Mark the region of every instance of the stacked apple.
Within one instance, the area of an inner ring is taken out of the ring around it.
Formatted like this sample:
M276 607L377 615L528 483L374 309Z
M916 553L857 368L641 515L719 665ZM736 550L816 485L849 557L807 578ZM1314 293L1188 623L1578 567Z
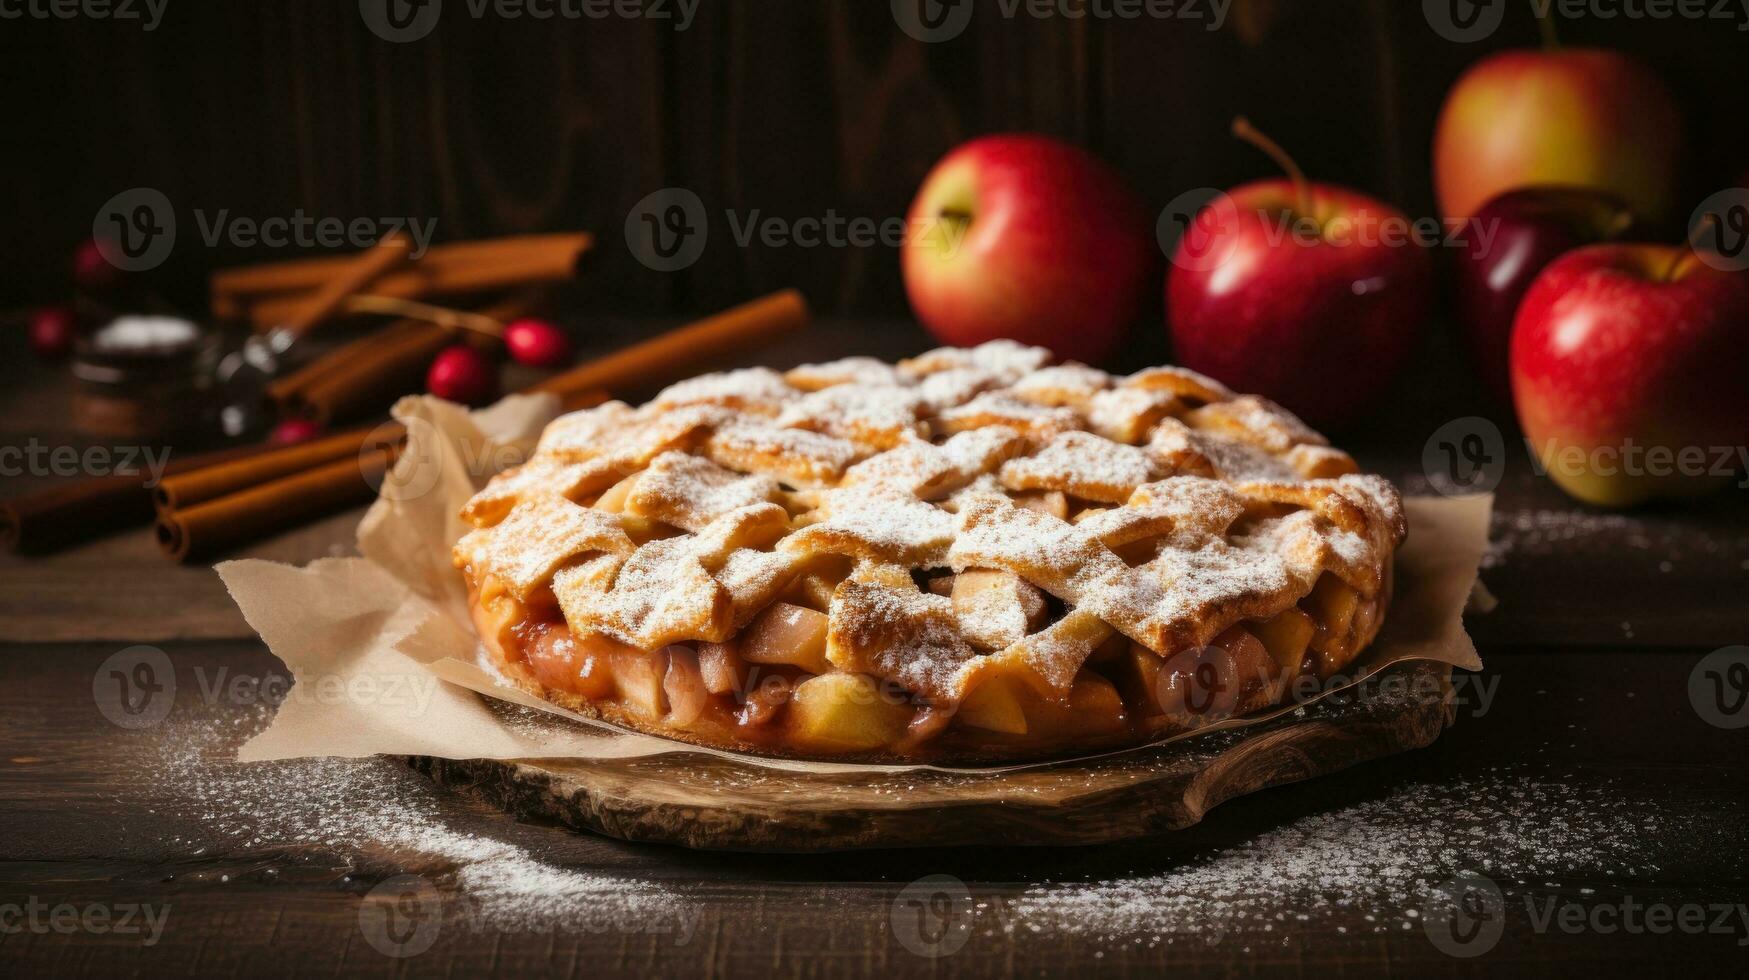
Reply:
M1735 464L1735 447L1749 445L1749 387L1736 378L1749 355L1749 277L1704 261L1689 248L1619 242L1631 231L1668 222L1676 188L1680 119L1673 97L1657 77L1627 57L1604 51L1552 47L1506 53L1484 60L1458 80L1440 117L1434 147L1437 192L1445 215L1467 220L1471 246L1454 254L1459 313L1483 376L1496 392L1509 392L1531 448L1552 480L1582 502L1620 507L1659 497L1687 496L1714 488Z
M1443 214L1463 234L1452 242L1458 315L1486 385L1502 400L1513 400L1525 430L1556 482L1579 499L1613 506L1700 487L1655 460L1749 445L1749 387L1729 376L1749 360L1749 273L1731 273L1683 248L1617 243L1634 231L1668 222L1674 207L1680 130L1674 98L1652 72L1615 52L1558 48L1508 52L1481 61L1454 86L1440 115L1434 145L1435 185ZM1288 177L1249 183L1219 196L1185 223L1164 288L1168 329L1179 362L1246 391L1269 396L1318 426L1339 427L1372 408L1412 354L1432 289L1431 257L1403 212L1353 189L1309 181L1283 151L1240 120L1234 130L1275 158ZM920 320L945 343L971 344L1001 336L1049 347L1064 357L1095 361L1113 352L1142 308L1154 263L1141 207L1119 177L1088 154L1045 137L1010 135L974 140L950 154L931 173L911 210L914 233L902 256L907 291Z
M1463 224L1464 248L1453 255L1460 318L1481 374L1495 396L1508 401L1509 345L1516 310L1538 274L1557 257L1577 247L1621 238L1635 228L1667 218L1674 188L1680 135L1675 101L1656 75L1616 52L1560 48L1552 43L1541 50L1507 51L1479 62L1454 84L1440 115L1434 142L1435 183L1442 214Z

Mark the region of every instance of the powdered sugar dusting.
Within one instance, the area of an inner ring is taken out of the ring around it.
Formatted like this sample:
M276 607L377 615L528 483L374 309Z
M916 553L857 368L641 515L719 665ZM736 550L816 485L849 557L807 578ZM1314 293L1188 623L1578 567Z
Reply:
M1031 887L1016 900L1002 928L1051 931L1152 944L1184 941L1261 943L1285 933L1283 921L1361 916L1375 933L1417 928L1422 906L1440 885L1462 874L1482 874L1504 887L1565 877L1604 877L1648 871L1640 841L1662 830L1666 819L1653 806L1561 784L1533 781L1504 769L1445 786L1413 785L1376 801L1306 817L1235 847L1157 875L1083 884L1049 884Z
M549 863L527 847L457 828L443 813L443 791L398 762L387 759L311 759L242 764L229 761L237 743L267 723L268 709L166 724L143 748L141 772L150 776L152 793L176 795L180 807L196 814L204 826L201 838L174 842L191 847L210 845L215 834L227 848L266 851L303 848L334 851L350 863L379 862L384 853L422 856L418 866L447 865L447 871L425 873L431 884L467 910L444 916L444 923L497 932L542 931L589 921L627 929L649 929L652 918L676 928L696 920L696 911L678 893L650 882Z

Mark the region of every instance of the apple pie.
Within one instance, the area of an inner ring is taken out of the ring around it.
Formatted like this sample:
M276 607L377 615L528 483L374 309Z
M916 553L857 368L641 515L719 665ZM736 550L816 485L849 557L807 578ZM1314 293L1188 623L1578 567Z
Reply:
M1280 407L1175 366L1116 376L1008 341L938 350L895 364L857 357L780 372L754 367L676 383L641 408L615 402L555 419L526 463L494 478L464 508L472 529L454 547L487 658L504 679L552 703L622 726L710 747L796 757L971 762L1021 759L1133 745L1283 702L1304 682L1338 674L1374 639L1390 598L1392 558L1406 531L1398 493Z

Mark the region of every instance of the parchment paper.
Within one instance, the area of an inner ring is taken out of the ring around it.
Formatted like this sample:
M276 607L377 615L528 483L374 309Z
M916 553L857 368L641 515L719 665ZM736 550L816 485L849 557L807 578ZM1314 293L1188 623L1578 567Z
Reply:
M322 560L302 568L259 560L225 562L216 568L246 619L296 680L268 728L240 748L240 762L318 756L425 755L446 758L625 758L674 752L707 753L769 768L812 771L893 771L934 767L795 762L711 750L629 731L567 712L499 681L488 668L468 615L464 585L450 561L450 547L467 529L457 512L490 475L525 458L542 429L558 410L555 397L518 395L475 413L427 396L402 399L394 413L408 428L408 446L357 530L361 557ZM1394 598L1378 640L1350 671L1358 678L1403 660L1426 659L1474 671L1482 665L1461 621L1486 546L1491 496L1407 499L1409 538L1397 556ZM1257 724L1299 708L1298 704L1206 727L1177 738Z

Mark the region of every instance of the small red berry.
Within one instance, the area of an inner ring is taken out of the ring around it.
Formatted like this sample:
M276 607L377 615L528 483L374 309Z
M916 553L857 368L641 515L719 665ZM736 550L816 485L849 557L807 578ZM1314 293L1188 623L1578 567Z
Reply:
M289 418L282 421L273 429L268 438L268 442L279 445L291 445L310 441L324 434L325 430L321 424L313 420L302 418Z
M447 400L470 405L480 405L492 399L497 392L498 380L495 365L482 353L469 346L456 344L441 351L431 365L427 377L427 387L430 393Z
M574 351L569 335L556 325L544 320L524 318L512 322L505 327L504 341L511 357L519 363L529 366L547 368L567 366L573 361Z
M28 334L30 346L37 356L45 360L58 360L68 355L72 348L77 330L77 318L73 311L65 307L48 307L38 311L31 317Z
M88 239L80 243L74 251L72 261L72 274L75 285L81 288L94 291L101 291L111 288L119 281L120 271L105 256L98 240Z

